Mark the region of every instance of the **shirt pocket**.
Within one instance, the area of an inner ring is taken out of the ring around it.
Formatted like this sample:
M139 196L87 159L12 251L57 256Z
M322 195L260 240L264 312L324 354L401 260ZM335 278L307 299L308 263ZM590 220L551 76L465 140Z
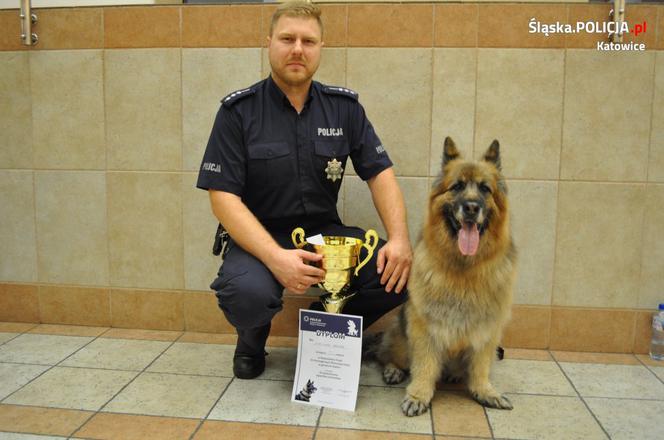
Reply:
M328 166L328 162L335 158L339 162L341 162L345 172L345 163L350 151L348 142L345 140L328 140L318 141L314 141L315 146L314 150L315 152L314 163L317 169L317 173L322 173L320 174L326 178L327 174L325 170Z
M265 186L269 187L280 186L292 179L294 172L291 150L287 142L273 142L269 143L265 143L249 145L248 150L249 163L248 166L248 172L250 183L259 186Z

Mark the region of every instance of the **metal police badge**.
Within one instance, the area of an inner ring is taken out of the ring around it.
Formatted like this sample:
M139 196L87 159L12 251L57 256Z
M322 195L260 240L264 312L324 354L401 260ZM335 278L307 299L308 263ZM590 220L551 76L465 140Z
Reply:
M332 160L327 162L327 167L325 171L327 175L327 179L332 180L334 183L337 179L341 179L343 171L344 171L341 165L341 162L337 161L335 157Z

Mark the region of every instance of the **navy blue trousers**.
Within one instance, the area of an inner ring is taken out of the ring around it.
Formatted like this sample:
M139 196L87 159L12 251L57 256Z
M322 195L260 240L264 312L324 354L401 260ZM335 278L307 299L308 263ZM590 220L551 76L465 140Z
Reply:
M228 244L225 257L216 279L210 286L216 293L219 305L229 322L238 329L238 333L268 326L273 318L283 307L283 287L262 262L244 250L231 239ZM376 272L377 251L386 243L380 239L372 258L360 271L351 288L359 292L344 306L343 313L363 316L363 325L365 329L386 313L404 302L407 298L406 288L399 294L386 292L380 282L380 277ZM316 234L346 236L364 239L365 231L359 228L333 223L305 230L308 237ZM273 237L283 248L293 249L290 232L272 232ZM316 298L310 308L322 311L322 306ZM367 250L363 250L360 257L364 257Z

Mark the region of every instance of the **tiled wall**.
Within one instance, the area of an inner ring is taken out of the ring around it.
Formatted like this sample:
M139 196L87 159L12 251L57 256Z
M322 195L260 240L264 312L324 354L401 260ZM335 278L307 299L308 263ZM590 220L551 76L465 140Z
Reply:
M326 46L318 80L355 89L393 159L406 199L411 232L414 239L422 222L428 188L437 173L444 136L451 135L468 156L478 157L494 138L500 139L513 209L513 231L521 254L513 318L505 343L521 347L645 352L649 338L648 311L664 300L664 209L664 6L627 4L628 23L647 22L647 32L633 40L647 44L646 52L598 52L594 46L606 36L528 34L531 16L544 23L606 20L610 5L548 4L351 4L323 5ZM270 69L263 44L274 5L122 7L38 10L40 43L32 49L19 45L17 10L0 12L0 320L202 331L230 331L207 289L220 264L209 252L216 223L204 192L194 189L196 173L220 97L264 77ZM346 223L379 227L365 184L351 173L345 180L339 205ZM310 300L290 296L272 331L277 334L294 334L296 309Z

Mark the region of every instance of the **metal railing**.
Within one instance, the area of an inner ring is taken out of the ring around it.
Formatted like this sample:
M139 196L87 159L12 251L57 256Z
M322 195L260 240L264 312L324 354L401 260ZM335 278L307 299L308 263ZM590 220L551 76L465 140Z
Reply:
M38 40L38 35L32 32L32 25L37 23L37 16L31 13L31 0L20 0L21 37L22 43L24 45L31 46L37 44Z

